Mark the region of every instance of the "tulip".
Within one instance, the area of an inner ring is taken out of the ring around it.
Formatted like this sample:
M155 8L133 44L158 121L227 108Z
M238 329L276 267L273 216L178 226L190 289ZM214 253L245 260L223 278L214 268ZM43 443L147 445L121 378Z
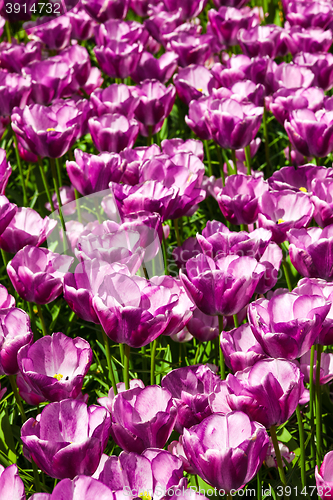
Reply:
M258 226L272 231L272 240L279 244L287 239L287 233L290 229L306 227L310 223L314 211L314 207L306 193L302 192L294 192L290 190L282 190L280 191L268 191L264 193L259 202L260 211L258 215Z
M192 100L189 105L189 111L187 116L185 116L185 122L194 133L202 140L208 140L212 139L212 133L210 125L205 118L207 112L212 100L211 96L208 97L204 96L196 100Z
M66 500L91 500L98 498L101 500L113 500L114 498L113 494L109 488L93 478L88 476L80 475L72 480L70 479L62 479L55 487L52 494L46 493L36 493L31 496L29 500L62 500L65 495Z
M162 0L167 10L170 12L176 11L180 7L182 11L182 16L184 20L191 19L197 17L202 11L207 3L208 0L183 0L185 1L177 0Z
M78 475L92 475L96 470L109 437L111 421L108 412L104 408L93 405L89 407L83 402L75 400L67 399L60 402L51 403L45 407L36 419L31 418L24 423L21 429L21 438L24 444L25 455L31 457L36 462L37 466L50 476L59 479L67 478L72 479Z
M149 34L143 25L135 21L122 21L111 19L104 24L102 24L95 28L95 39L98 46L112 45L113 42L125 42L129 44L133 44L136 43L140 45L145 46L149 37Z
M108 152L118 153L127 147L131 148L134 144L139 132L139 126L135 120L129 120L124 116L116 113L114 114L105 114L98 118L90 118L88 122L89 130L97 149L101 152L109 151Z
M332 198L333 182L330 176L322 179L319 178L314 180L311 185L312 189L312 194L311 199L314 204L315 208L315 212L314 216L315 220L320 227L325 227L333 223L333 207Z
M12 500L26 500L24 484L18 473L18 469L16 464L13 464L5 468L0 464L0 487L1 495L8 498Z
M31 41L26 44L16 44L13 39L11 45L7 42L2 42L0 45L0 67L6 69L11 72L21 73L22 68L32 62L41 60L41 44L38 42L31 42Z
M319 87L326 91L331 89L333 84L333 54L324 52L318 53L305 53L301 52L294 57L294 62L299 65L307 67L313 71L315 78L313 84L314 85Z
M0 235L3 234L3 233L8 226L15 215L18 209L18 207L14 204L9 202L5 195L0 194Z
M173 80L177 91L177 93L182 101L189 105L193 99L198 99L204 95L208 95L211 94L213 88L218 85L215 79L209 70L203 66L192 64L184 68L180 68Z
M79 40L87 40L92 38L96 24L84 9L80 3L78 4L65 15L70 19L71 27L71 38Z
M242 371L249 367L254 365L260 360L265 358L266 356L259 343L253 334L249 324L245 324L230 331L231 332L222 331L221 336L221 348L223 352L226 364L234 372Z
M154 79L159 81L163 84L167 83L177 68L178 58L177 54L169 51L164 53L158 60L153 55L146 51L144 51L138 65L135 70L131 75L131 77L136 83L140 83L147 79Z
M40 339L30 346L26 346L20 349L18 356L18 363L22 374L25 381L31 386L35 393L39 394L49 401L53 402L65 399L74 399L78 397L81 391L84 377L88 372L92 359L92 351L88 342L77 336L74 340L59 332Z
M316 87L310 87L305 89L303 88L296 89L282 88L273 94L272 100L269 104L269 108L281 125L284 125L285 120L289 120L290 112L297 109L309 109L315 112L322 106L324 99L324 94L323 90ZM281 171L276 171L275 174Z
M135 71L141 57L143 49L143 45L136 43L131 44L123 41L112 40L107 45L93 48L100 67L106 74L112 78L125 78Z
M324 457L323 461L319 470L316 464L315 471L316 485L317 487L318 495L325 498L332 499L333 497L333 479L332 475L333 467L333 451L329 451Z
M270 437L269 446L265 460L265 463L267 467L271 467L278 468L274 446L271 438ZM284 466L285 462L290 463L294 460L295 457L295 453L290 451L288 447L283 443L279 441L278 440L279 451L280 449L280 453L282 460Z
M258 9L251 9L250 7L246 7L239 9L232 7L223 6L217 11L213 9L208 11L208 18L211 25L212 32L217 38L220 44L230 47L231 46L238 45L237 34L241 28L248 30L260 24L259 11Z
M272 176L268 180L271 190L275 190L278 191L288 189L296 192L300 191L312 193L312 181L315 179L323 180L333 174L325 167L319 167L312 164L305 164L296 169L293 167L283 167L279 170L274 172Z
M203 145L201 141L193 139L181 140L183 139L164 139L161 143L162 152L172 157L179 153L191 153L198 157L202 162L204 158L204 154Z
M111 422L112 420L111 435L115 442L125 451L130 452L142 453L146 449L151 447L158 448L163 448L167 441L173 429L177 414L177 410L170 391L155 385L144 388L138 387L119 393L112 401ZM99 400L100 404L106 405L103 400Z
M269 356L276 358L280 357L291 360L299 357L306 353L314 343L322 327L324 321L330 309L331 304L321 296L315 295L299 295L293 292L273 296L270 300L266 299L259 299L249 305L248 312L249 322L254 335L264 351Z
M151 498L157 500L175 490L180 490L186 488L187 484L187 479L183 477L183 470L182 461L165 450L150 448L144 451L141 455L133 452L129 453L123 452L118 456L113 456L107 457L100 469L98 480L109 487L114 493L114 497L119 498L121 494L127 496L132 500L139 497L144 497L148 494Z
M179 58L179 64L181 67L185 67L191 64L200 65L204 65L206 61L210 58L212 51L212 44L214 40L213 36L208 34L204 35L195 35L184 32L180 32L176 35L176 31L172 36L167 47L176 53Z
M27 106L22 110L16 107L13 111L12 118L12 126L14 131L21 140L24 147L36 155L43 157L58 158L64 155L72 146L76 140L80 132L82 116L83 111L72 102L68 101L59 101L48 107L37 104Z
M209 316L205 314L196 308L193 312L193 316L190 319L186 326L191 335L195 338L200 342L206 342L214 339L219 336L219 331L218 316Z
M82 0L82 6L93 19L100 23L102 23L110 19L123 19L126 17L129 6L129 0L107 0L107 3L103 0Z
M240 29L238 33L238 40L244 54L250 57L263 56L269 55L272 58L279 56L285 56L289 51L290 46L292 42L290 36L286 30L275 25L264 25L262 26L256 26L248 30Z
M328 3L319 1L309 2L301 2L294 0L288 3L288 9L286 13L286 19L290 26L301 26L305 28L312 27L319 27L326 29L333 19L333 13Z
M7 270L9 276L17 293L25 300L39 304L46 304L53 301L62 293L63 287L63 278L65 273L73 262L73 258L66 255L60 255L52 252L44 248L40 248L27 245L17 253L8 265Z
M26 79L21 76L14 73L7 73L6 71L0 70L0 116L5 117L10 116L15 107L24 108L28 100L31 90L31 85L28 79Z
M214 315L218 314L227 316L237 314L249 302L258 283L265 271L265 267L261 264L251 257L240 257L233 255L213 259L205 255L200 255L189 260L186 264L186 275L180 270L180 278L185 288L191 299L200 310L206 314L210 315Z
M293 89L301 88L305 89L309 88L313 84L314 76L313 72L308 68L294 64L282 63L277 66L274 62L267 71L266 76L266 86L271 90L275 92L282 88Z
M217 385L220 379L209 366L202 365L194 365L173 370L163 377L161 384L163 388L168 389L172 395L178 411L177 419L175 425L177 432L182 433L184 428L188 428L200 422L212 413L208 405L208 397Z
M15 307L12 307L8 309L2 310L0 316L1 327L0 338L0 372L9 375L15 375L19 370L17 359L17 354L21 347L25 346L31 343L33 339L33 334L30 325L30 317L22 310Z
M41 25L44 21L44 24L46 19L40 18L34 26L27 24L25 29L30 38L41 42L45 44L49 50L55 50L57 51L62 50L69 45L72 29L69 17L63 15L48 21L45 25Z
M324 352L321 353L320 368L320 372L319 383L322 385L329 383L333 378L333 353ZM311 351L309 351L300 358L299 363L300 369L304 377L304 382L309 384L310 377ZM316 370L317 350L314 354L313 374L313 378L314 384L316 379Z
M7 289L4 285L0 285L0 312L2 308L3 309L9 309L15 306L15 300L13 296L9 294Z
M98 116L108 113L112 114L117 113L125 116L129 119L132 119L134 115L134 110L138 103L138 98L135 98L132 94L129 87L123 84L112 84L104 89L98 89L93 92L90 98L94 109Z
M290 37L292 41L290 50L293 54L301 52L315 53L320 52L327 52L332 44L332 30L324 30L320 28L315 27L306 29L299 26L293 26L290 31Z
M110 413L111 414L113 410L113 402L115 398L116 395L115 395L113 387L111 387L108 392L108 396L106 397L101 397L97 400L99 404L107 409ZM139 379L132 379L129 381L130 389L132 389L139 388L144 389L145 387L144 383ZM125 384L125 383L121 382L116 384L117 392L117 394L123 392L127 391Z
M230 99L212 100L207 111L206 117L208 124L211 129L213 138L222 148L237 149L246 147L254 138L259 129L263 112L263 108L257 107L251 103L240 103L231 97Z
M264 427L256 422L252 422L247 415L241 412L232 412L227 415L217 413L208 417L199 424L189 429L184 429L183 442L184 450L195 472L206 482L215 487L228 493L233 490L241 488L253 478L261 466L266 455L269 439Z
M282 359L268 359L259 360L252 366L238 372L234 375L230 374L226 378L209 398L209 403L213 412L241 411L247 414L253 421L257 421L267 428L285 423L291 416L299 403L304 388L303 383L303 376L297 366L292 362Z
M3 233L0 238L0 247L7 252L16 253L26 245L39 246L46 240L57 224L56 220L52 220L46 216L43 220L35 210L23 207L19 207L15 215Z

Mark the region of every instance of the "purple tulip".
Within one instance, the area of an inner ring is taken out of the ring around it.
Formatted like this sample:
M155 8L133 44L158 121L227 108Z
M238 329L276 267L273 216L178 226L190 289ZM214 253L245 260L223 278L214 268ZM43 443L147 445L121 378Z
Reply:
M258 226L272 231L272 240L279 244L287 239L287 233L290 229L306 227L310 223L314 211L314 207L306 193L302 192L294 192L290 190L282 190L280 191L268 191L263 194L259 202L260 211L258 215Z
M259 198L264 192L268 191L268 185L263 179L259 178L256 179L246 175L238 174L238 175L227 176L226 184L217 197L220 209L227 220L234 224L251 224L256 221L259 211Z
M124 116L117 113L113 114L105 114L100 117L90 118L88 122L89 130L93 140L97 148L100 152L108 151L109 152L118 153L127 147L131 148L134 144L139 132L139 126L135 120L129 120Z
M178 26L182 25L182 9L180 8L172 13L156 8L156 10L152 12L148 19L145 20L145 26L148 30L153 38L158 42L164 45L166 44L165 36L168 34L173 33Z
M71 38L78 40L87 40L93 37L94 31L96 24L84 9L80 3L72 9L65 15L70 19L71 27Z
M93 48L100 67L106 74L112 78L125 78L135 71L141 57L143 49L143 45L136 43L131 44L127 42L112 40L107 45Z
M98 89L93 92L90 97L94 110L98 116L108 113L114 114L115 112L125 116L129 119L133 118L135 109L138 103L138 98L134 97L129 87L123 84L113 84L104 89Z
M119 456L111 456L106 458L98 476L98 480L109 487L114 493L114 498L122 498L127 497L131 500L145 497L148 492L148 496L156 500L165 497L169 498L168 494L175 490L185 489L187 485L187 479L183 477L183 470L182 461L167 451L154 448L146 449L141 455L133 452L131 453L122 452Z
M236 149L243 148L248 145L254 138L260 127L263 110L263 107L257 107L251 103L240 103L231 97L230 99L212 100L207 111L206 117L208 124L212 131L213 139L223 148Z
M183 20L191 19L197 17L203 10L208 1L209 0L183 0L185 1L177 0L162 0L167 10L170 12L176 11L177 9L181 8L182 12L182 16Z
M177 415L177 410L172 397L169 391L156 385L143 388L137 387L120 393L112 399L111 408L111 418L112 422L111 435L117 445L127 452L132 452L141 453L148 448L163 448L169 438L174 426ZM98 402L107 408L101 397Z
M16 382L19 392L20 397L28 404L32 406L36 406L43 402L47 401L44 397L39 394L37 394L31 386L25 380L20 372L19 372L16 377Z
M333 281L333 273L332 269L333 265L331 258L333 242L333 225L325 226L325 229L318 228L298 229L292 229L288 232L289 252L291 262L300 274L305 277L313 278L317 277L329 281Z
M238 371L235 376L229 373L226 380L221 383L219 388L210 397L210 405L213 412L225 411L229 407L233 411L241 411L245 413L253 420L259 422L267 428L285 423L291 416L299 403L303 389L303 376L297 366L292 362L282 359L263 359L242 371Z
M0 247L7 252L15 254L26 245L39 246L44 242L57 224L56 220L52 220L46 216L43 220L35 210L24 207L19 207L16 213L7 227L0 237Z
M185 288L191 299L200 310L206 314L210 315L214 315L218 314L227 316L237 314L249 301L260 279L264 274L265 270L264 266L251 257L240 257L233 255L213 259L205 255L199 255L191 259L186 264L186 275L180 270L180 277Z
M267 467L271 468L273 467L277 469L278 467L274 445L272 441L271 436L269 442L269 447L267 451L267 454L265 459L265 463ZM284 444L282 442L278 441L278 445L283 465L284 466L285 466L285 462L290 463L294 460L295 456L295 453L290 451L288 447Z
M0 310L3 309L8 309L14 307L15 307L15 300L13 296L9 294L7 289L4 285L0 285Z
M172 395L177 408L178 412L175 428L177 432L182 433L184 428L188 428L200 422L212 413L208 405L208 395L212 392L219 382L219 377L213 372L211 368L206 365L193 365L173 370L163 377L161 384L163 388L168 389Z
M290 112L297 109L309 109L314 112L318 111L322 105L324 100L324 94L323 90L316 87L304 88L296 89L282 88L273 94L272 100L269 104L269 108L281 125L284 125L285 120L290 118Z
M319 383L322 385L329 383L333 378L333 353L323 352L321 355L320 370L320 374ZM299 361L300 369L304 377L304 382L309 383L310 376L311 354L310 350L301 357ZM313 376L314 384L316 379L316 369L317 351L315 351L314 356L313 372Z
M0 236L4 232L14 217L18 209L18 207L14 204L9 202L5 195L0 194Z
M19 370L17 359L17 354L20 348L31 343L33 339L33 334L31 330L29 316L22 310L15 307L10 307L12 308L3 310L0 316L0 372L9 375L17 374Z
M29 498L32 500L62 500L64 497L67 500L93 500L97 498L101 500L114 500L114 496L110 489L99 481L89 476L79 475L72 480L66 479L61 480L56 486L51 494L47 493L36 493Z
M75 149L74 153L75 157L75 161L67 161L66 166L67 172L71 182L75 189L84 196L86 196L95 192L102 191L107 189L110 181L119 182L123 175L125 168L125 163L117 153L102 153L99 155L94 155L82 152L80 149Z
M62 208L62 213L65 215L73 215L76 211L76 204L71 203L75 200L75 194L73 186L59 186L59 191ZM56 192L52 196L53 206L56 211L59 207ZM52 212L51 204L49 202L45 204L45 208L51 212ZM64 205L68 205L67 207Z
M74 258L64 255L60 255L52 252L44 248L40 248L27 245L17 253L7 266L7 271L15 289L20 296L30 302L34 302L38 304L46 304L56 299L62 292L64 275L72 263Z
M36 104L27 106L22 110L16 107L13 111L12 118L12 126L14 131L22 141L22 145L36 155L43 157L58 158L64 155L72 146L76 140L79 134L81 125L82 113L78 107L69 101L59 101L48 107Z
M217 38L220 44L228 46L238 45L237 35L239 30L242 28L248 30L260 24L259 10L258 8L252 9L249 7L245 7L241 9L223 6L217 11L213 9L208 11L208 18L211 25L212 32Z
M149 127L151 127L151 133L154 134L160 130L166 117L169 116L175 101L176 91L173 85L166 87L160 82L156 80L145 80L133 89L133 95L139 99L139 102L134 112L136 118L140 123L140 135L149 136Z
M292 42L290 45L290 51L293 54L300 52L310 52L308 53L327 52L332 44L332 30L324 30L320 28L303 28L299 26L295 26L290 29L289 35Z
M333 451L329 451L324 457L323 461L319 470L316 464L315 471L316 485L319 496L329 499L333 499L333 473L332 475L333 467Z
M93 19L100 23L107 21L109 19L123 19L126 17L129 6L129 0L107 0L106 2L103 0L82 0L82 6Z
M16 464L13 464L5 468L0 464L0 487L1 495L8 498L12 500L25 500L26 497L25 492L24 484L18 473L18 469Z
M173 80L177 91L177 93L182 101L189 105L193 99L198 99L204 95L211 95L212 89L218 86L217 82L208 69L203 66L192 64L184 68L180 68Z
M159 59L155 58L153 55L146 51L144 51L138 65L135 70L131 75L131 77L136 83L140 83L147 79L154 79L160 81L163 85L171 78L177 67L178 61L178 55L170 51L165 52Z
M95 30L95 39L98 46L108 45L115 41L119 41L126 42L130 44L137 43L144 46L148 40L149 34L142 24L135 21L122 21L111 19L104 24L99 25Z
M168 287L160 285L153 285L144 278L118 273L114 273L105 277L97 295L93 299L93 307L107 335L115 342L124 343L133 347L141 347L154 340L165 331L172 316L172 310L177 305L179 300Z
M214 37L210 35L195 35L184 32L180 32L177 34L173 34L167 47L178 55L179 59L179 64L181 67L185 67L191 64L202 65L210 58L212 51L212 45Z
M270 300L263 298L251 303L248 309L248 319L254 335L264 351L268 355L275 358L281 357L290 360L296 359L306 353L314 343L319 334L325 319L330 309L331 305L326 299L321 296L313 295L298 295L297 293L291 292L273 296Z
M315 207L314 217L317 224L323 227L327 226L333 223L333 199L332 201L333 183L331 177L328 177L321 180L320 178L313 180L311 185L312 189L312 194L311 199Z
M217 413L208 417L204 421L188 430L184 429L183 443L185 452L194 470L202 479L225 493L241 488L254 477L266 456L269 440L268 436L264 427L256 422L251 422L248 416L241 412L232 412L227 415Z
M15 73L9 73L0 69L0 115L3 117L10 116L13 110L17 106L20 108L24 108L28 100L31 90L31 84L28 79L26 79Z
M328 3L320 1L302 1L294 0L288 3L288 8L286 14L286 19L290 26L301 26L305 28L314 27L319 27L326 29L333 20L333 13L331 7Z
M241 371L249 367L254 365L259 361L267 357L261 347L261 346L254 336L249 324L244 324L239 327L234 329L229 332L223 331L221 334L221 348L223 352L227 366L235 372Z
M263 56L269 56L272 58L279 56L284 56L289 52L291 43L291 38L289 34L286 30L275 25L263 25L261 26L256 26L248 30L241 29L238 34L238 40L244 54L250 57Z
M322 109L315 112L307 109L300 109L291 111L289 120L286 120L285 127L289 138L294 148L305 156L312 157L326 157L333 149L333 112Z
M115 396L114 392L113 387L111 387L108 392L108 396L104 397L101 397L97 400L99 404L107 409L110 413L111 414L113 410L113 403ZM139 388L144 389L145 387L144 383L139 379L132 379L129 381L130 389L132 389ZM117 389L117 393L121 393L127 391L126 386L125 388L125 383L121 382L116 384Z
M279 65L272 63L266 74L266 86L274 92L275 92L282 88L293 89L301 88L305 89L309 88L313 84L314 74L311 70L303 66L299 66L295 64L282 63ZM312 93L312 101L314 96ZM292 111L291 107L290 111ZM310 95L311 97L311 90Z
M41 60L41 44L38 42L29 42L26 44L21 44L15 43L13 39L11 45L7 42L2 42L0 45L0 67L6 69L11 72L21 73L22 68L32 62Z
M183 446L182 441L183 436L181 434L179 437L179 441L173 441L169 444L168 449L169 452L173 455L177 457L182 461L183 465L184 471L189 473L190 474L195 474L195 473L189 461L186 456ZM186 491L189 492L189 490Z
M246 2L246 0L213 0L213 2L217 9L223 6L229 6L237 8L242 8L243 6Z
M69 17L61 15L63 16L54 18L49 21L49 18L40 18L38 19L37 23L27 23L25 28L30 38L41 42L46 45L48 49L57 51L62 50L69 45L70 41L72 26ZM44 21L47 19L47 22Z
M307 53L301 52L294 57L294 62L300 66L308 67L314 74L315 78L312 84L319 87L326 91L331 89L333 85L333 54L324 52L318 53Z
M191 335L195 338L200 342L206 342L214 339L219 336L219 331L218 316L209 316L205 314L196 308L193 312L193 316L189 321L186 326Z
M187 116L185 116L185 122L194 133L202 140L208 140L212 139L212 133L210 125L207 121L205 117L212 101L212 96L207 96L209 97L204 96L196 100L192 100L189 105L189 111Z
M7 161L6 156L6 152L4 149L0 148L0 195L4 195L5 193L5 189L8 182L8 180L12 172L11 164Z
M296 169L292 167L284 167L279 170L274 172L272 176L268 180L271 189L278 191L288 189L297 192L299 191L312 193L313 179L323 180L333 175L333 170L311 164L305 164Z
M36 419L31 418L25 422L21 429L21 438L24 444L25 454L30 457L36 462L37 466L50 476L58 479L73 478L78 475L92 475L96 470L109 437L111 423L109 414L104 408L93 405L89 407L81 401L68 399L60 402L51 403L45 407Z
M84 377L88 372L92 359L92 351L88 342L77 336L74 340L59 332L39 339L31 345L21 348L18 354L18 364L24 379L28 385L30 385L34 392L42 396L47 400L53 402L65 399L74 399L78 397L81 391Z
M161 142L161 146L162 152L172 157L179 153L192 153L197 156L202 162L204 158L204 154L203 145L201 141L193 139L181 140L183 139L166 139Z

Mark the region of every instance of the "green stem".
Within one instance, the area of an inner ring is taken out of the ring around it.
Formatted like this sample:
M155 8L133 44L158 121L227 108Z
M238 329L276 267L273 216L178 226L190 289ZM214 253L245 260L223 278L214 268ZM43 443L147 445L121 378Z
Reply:
M41 488L37 466L33 459L31 459L32 466L35 482L36 491L37 493L41 492Z
M153 385L155 384L155 363L157 344L157 340L155 340L150 344L151 348L151 367L150 380L150 384Z
M8 43L12 43L11 31L10 30L10 25L9 21L6 21L5 23L5 27L7 39Z
M81 210L80 205L80 201L79 203L80 196L77 190L75 188L74 190L75 197L76 203L76 207L78 218L78 222L82 222Z
M270 175L271 166L270 163L269 142L268 134L267 117L267 112L266 107L264 102L263 122L264 135L265 143L265 153L268 175Z
M63 240L64 252L66 252L67 248L69 248L67 244L66 229L62 211L62 206L59 188L57 176L54 159L52 157L50 160L52 176L57 199L58 207L58 211L62 227L63 233Z
M18 388L16 383L16 379L15 375L9 375L8 377L12 388L17 405L23 421L24 423L27 419L22 403L21 399L19 395Z
M46 326L44 318L42 311L41 305L40 304L36 304L37 309L38 311L38 315L41 323L43 336L47 336L48 335Z
M41 175L43 183L46 193L47 197L51 207L51 212L54 212L55 210L52 198L50 191L45 174L45 173L41 157L38 157L38 162Z
M250 145L249 145L244 148L246 160L247 172L248 175L251 175L251 154Z
M117 395L117 388L115 380L111 358L108 337L105 332L101 325L101 330L102 332L105 350L106 354L106 358L109 372L109 378L113 387L114 395Z
M323 349L321 345L317 345L316 374L316 387L315 391L316 399L316 432L317 462L317 466L320 467L322 460L322 426L321 403L321 397L320 376L321 354Z
M130 354L130 346L126 344L125 343L124 354L124 381L126 390L129 390L130 386L129 381L129 374Z
M119 344L119 348L121 361L122 366L124 366L124 346L123 344Z
M310 430L311 434L310 438L311 454L311 468L315 468L315 460L316 454L314 438L313 432L314 430L314 367L315 349L315 345L311 346L310 365L309 382L310 388L309 386L310 398Z
M174 225L176 237L177 244L180 248L181 244L181 240L179 230L178 219L174 219Z
M148 125L148 132L147 145L150 146L153 144L153 139L152 128L154 128L150 125Z
M36 334L36 328L35 315L33 310L33 306L31 302L27 302L29 313L30 318L31 322L32 330L35 338Z
M15 151L17 163L21 180L22 187L23 193L23 205L27 207L28 202L27 201L27 193L25 181L23 173L23 169L22 167L20 155L19 156L18 143L17 138L15 133L13 131L13 138L15 146Z
M204 140L204 145L207 159L208 163L208 174L210 178L213 174L212 169L211 157L208 142L207 140Z
M220 345L219 353L220 369L221 379L224 380L225 380L226 376L225 371L225 365L224 356ZM222 330L223 332L223 316L221 315L218 316L219 324L219 339L220 341L220 337Z
M299 435L300 446L301 454L300 452L301 466L301 476L302 488L306 488L306 475L305 454L305 446L304 433L304 429L302 419L302 417L299 405L297 405L296 410L297 419L298 423Z
M201 344L199 341L198 344L195 355L194 362L193 364L196 365L198 360L199 355L201 346Z
M219 163L220 173L222 181L222 185L225 186L225 181L224 166L221 152L221 148L216 144L215 143L216 152Z
M282 265L286 281L289 291L292 291L292 286L288 270L287 265L285 260L283 260L282 263Z
M231 149L231 156L234 168L235 174L239 173L237 171L237 164L236 153L234 149Z
M236 313L235 315L233 315L234 324L235 328L238 328L239 327L239 323L238 318Z
M260 467L257 473L257 500L262 500L262 488L261 473L261 469Z
M59 186L62 186L62 176L61 167L59 162L59 158L55 158L55 162L56 166L58 180Z
M280 478L283 487L285 490L286 484L286 480L283 467L280 451L276 434L276 428L273 424L270 428L271 439L272 439L273 444L277 462Z

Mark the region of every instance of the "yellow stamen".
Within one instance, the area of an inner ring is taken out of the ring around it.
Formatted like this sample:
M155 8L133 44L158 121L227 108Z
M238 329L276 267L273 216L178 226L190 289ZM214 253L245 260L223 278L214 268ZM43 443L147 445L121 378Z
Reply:
M61 374L56 374L52 377L55 378L59 381L63 378L63 375Z
M305 193L307 193L307 189L304 187L300 187L299 190Z
M46 130L47 132L52 131L57 131L53 128L49 128Z
M139 496L142 500L151 500L152 498L148 491L146 491L139 493L138 497Z
M203 89L201 88L196 89L200 92L203 92Z
M278 219L278 224L284 223L285 221L286 220L280 219Z

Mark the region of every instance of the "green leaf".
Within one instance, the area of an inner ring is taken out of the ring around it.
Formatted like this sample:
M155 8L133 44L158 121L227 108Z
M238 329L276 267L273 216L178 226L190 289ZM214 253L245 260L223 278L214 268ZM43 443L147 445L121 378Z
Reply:
M12 432L12 429L9 421L7 409L7 404L4 408L0 414L0 449L6 456L11 463L16 463L17 458L15 449L15 445Z

